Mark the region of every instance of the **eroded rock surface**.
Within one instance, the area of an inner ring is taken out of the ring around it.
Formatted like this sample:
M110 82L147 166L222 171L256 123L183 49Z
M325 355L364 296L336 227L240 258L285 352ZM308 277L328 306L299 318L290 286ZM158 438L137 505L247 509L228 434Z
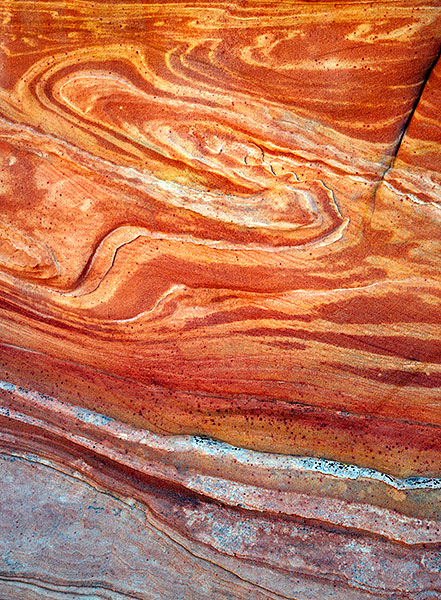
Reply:
M0 435L2 499L0 518L0 590L2 598L176 598L415 599L441 598L441 323L440 85L441 5L439 0L238 2L0 2L0 379Z

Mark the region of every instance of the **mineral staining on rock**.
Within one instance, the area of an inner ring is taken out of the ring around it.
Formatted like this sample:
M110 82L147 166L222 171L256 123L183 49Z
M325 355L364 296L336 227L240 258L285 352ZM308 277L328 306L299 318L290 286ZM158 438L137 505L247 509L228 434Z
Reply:
M422 0L378 2L95 2L21 2L0 2L2 68L0 74L0 421L1 477L9 498L20 497L24 508L6 510L0 522L7 545L0 587L5 598L75 597L75 590L115 598L424 598L441 597L439 540L441 344L440 225L440 66L441 4ZM39 558L35 539L51 543L50 567ZM121 548L129 536L133 578L129 576ZM92 526L100 545L94 560L86 531ZM36 530L30 517L34 506L40 517ZM77 567L75 553L86 557Z

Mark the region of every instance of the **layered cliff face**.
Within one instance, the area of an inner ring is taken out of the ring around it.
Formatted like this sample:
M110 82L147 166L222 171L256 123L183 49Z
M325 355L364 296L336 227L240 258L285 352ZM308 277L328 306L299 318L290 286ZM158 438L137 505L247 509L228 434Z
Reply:
M0 474L3 496L0 517L0 594L2 598L214 599L441 599L441 278L440 274L441 176L441 3L418 0L359 1L109 2L0 1L0 210Z

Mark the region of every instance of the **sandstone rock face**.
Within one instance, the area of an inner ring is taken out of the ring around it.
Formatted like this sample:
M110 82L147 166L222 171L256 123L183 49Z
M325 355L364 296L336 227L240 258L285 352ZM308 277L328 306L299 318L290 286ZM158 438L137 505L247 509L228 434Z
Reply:
M0 484L0 599L277 600L432 600L441 597L441 86L441 2L421 0L360 1L257 0L170 2L165 0L110 2L0 0Z

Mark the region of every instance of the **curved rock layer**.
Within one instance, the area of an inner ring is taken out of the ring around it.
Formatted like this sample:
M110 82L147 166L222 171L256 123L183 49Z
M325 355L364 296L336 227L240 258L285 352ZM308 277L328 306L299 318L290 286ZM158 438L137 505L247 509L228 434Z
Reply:
M441 2L420 0L359 1L105 2L0 0L0 441L3 508L0 514L0 594L2 598L213 599L441 599L441 279L440 274Z
M4 598L69 598L78 590L90 598L318 598L435 598L441 594L440 581L441 508L441 479L415 478L403 481L376 471L318 459L306 459L246 450L199 436L159 436L5 382L2 386L5 407L0 414L0 475L5 493L1 524L0 590Z

